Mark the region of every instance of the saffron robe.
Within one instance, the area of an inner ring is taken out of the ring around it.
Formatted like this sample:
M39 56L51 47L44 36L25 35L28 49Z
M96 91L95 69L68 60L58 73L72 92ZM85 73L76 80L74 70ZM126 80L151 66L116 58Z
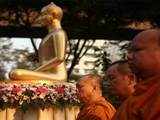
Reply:
M116 110L115 109L112 105L103 98L101 98L101 99L93 103L91 103L82 107L82 109L80 111L76 120L111 120L111 119L113 116Z
M137 88L136 89L135 93L124 102L117 111L112 120L160 120L160 77L155 77L153 78L152 78L143 82L138 83L135 88Z

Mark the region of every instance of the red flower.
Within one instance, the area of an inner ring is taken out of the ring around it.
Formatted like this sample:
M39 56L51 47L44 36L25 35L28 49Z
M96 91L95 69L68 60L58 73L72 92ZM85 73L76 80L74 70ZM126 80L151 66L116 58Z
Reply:
M40 94L44 93L44 94L48 92L48 89L45 87L40 86L40 88L39 86L36 90L36 92Z
M12 93L15 94L19 94L17 93L22 92L22 90L20 86L18 86L14 85L12 88Z
M65 92L64 88L65 90L65 86L63 86L55 88L55 91L59 92L57 93L59 94L63 94Z

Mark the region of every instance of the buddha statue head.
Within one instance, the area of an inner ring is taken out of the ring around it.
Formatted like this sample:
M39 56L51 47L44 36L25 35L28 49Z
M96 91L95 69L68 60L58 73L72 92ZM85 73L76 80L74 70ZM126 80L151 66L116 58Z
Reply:
M44 27L45 26L51 24L52 24L53 20L56 20L61 21L63 14L63 12L61 8L53 3L52 1L49 5L45 6L41 9L40 15L36 21L37 22L41 23Z

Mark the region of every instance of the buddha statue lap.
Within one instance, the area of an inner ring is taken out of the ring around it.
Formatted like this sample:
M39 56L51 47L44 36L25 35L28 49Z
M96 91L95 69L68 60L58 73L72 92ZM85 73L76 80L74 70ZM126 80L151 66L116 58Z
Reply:
M42 8L41 13L41 14L37 20L36 21L41 23L44 26L48 28L48 35L41 41L40 46L38 50L39 52L39 60L41 64L41 66L35 70L31 71L30 70L18 69L12 70L9 74L10 79L14 82L17 83L51 83L61 81L66 81L67 77L67 74L65 62L65 54L67 37L65 32L62 28L61 25L61 21L63 14L62 9L54 4L52 3Z

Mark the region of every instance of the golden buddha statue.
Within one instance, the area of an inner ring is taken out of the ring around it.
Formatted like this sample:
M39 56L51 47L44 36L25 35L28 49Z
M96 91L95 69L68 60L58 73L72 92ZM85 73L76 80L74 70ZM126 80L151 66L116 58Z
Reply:
M66 81L67 77L67 74L65 62L65 54L67 37L65 32L62 28L61 25L61 21L63 14L62 9L54 4L55 3L50 3L50 4L42 8L41 13L39 17L36 21L40 22L42 25L48 28L48 35L41 41L39 49L39 60L41 64L41 66L35 70L31 71L30 70L18 69L12 70L9 74L10 79L14 81L14 82L23 83L27 82L28 83L47 83L59 81Z

